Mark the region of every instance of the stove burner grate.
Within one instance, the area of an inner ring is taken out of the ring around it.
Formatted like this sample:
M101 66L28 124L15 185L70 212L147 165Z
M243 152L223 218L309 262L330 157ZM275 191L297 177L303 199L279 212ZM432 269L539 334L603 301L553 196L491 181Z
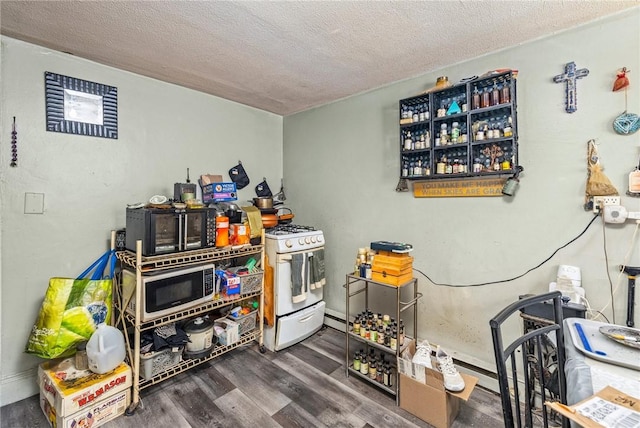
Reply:
M285 235L297 233L307 232L317 230L311 226L306 226L291 224L281 224L272 228L266 229L265 233L272 235Z

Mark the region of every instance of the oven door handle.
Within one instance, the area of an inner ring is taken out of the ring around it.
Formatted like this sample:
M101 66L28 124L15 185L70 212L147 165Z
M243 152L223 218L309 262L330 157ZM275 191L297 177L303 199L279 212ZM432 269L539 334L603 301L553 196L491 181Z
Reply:
M280 264L287 263L291 263L292 257L292 255L290 254L277 254L276 259L276 263Z

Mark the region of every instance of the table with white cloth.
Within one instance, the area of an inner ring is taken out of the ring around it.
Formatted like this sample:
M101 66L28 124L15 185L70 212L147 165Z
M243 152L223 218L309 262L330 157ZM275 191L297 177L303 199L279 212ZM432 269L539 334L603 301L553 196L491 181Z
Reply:
M602 326L614 326L610 324L577 318L564 319L565 370L567 389L567 405L573 405L591 396L607 386L611 386L633 397L640 398L640 349L621 344L603 335L598 329ZM588 352L585 348L576 329L576 322L581 325L586 337L593 352ZM605 355L599 355L594 352L597 351Z

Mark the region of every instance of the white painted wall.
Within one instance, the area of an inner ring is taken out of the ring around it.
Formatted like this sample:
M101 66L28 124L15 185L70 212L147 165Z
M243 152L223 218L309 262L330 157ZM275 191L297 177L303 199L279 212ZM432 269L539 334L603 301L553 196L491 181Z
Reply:
M282 117L215 97L112 68L6 37L1 37L1 109L2 121L0 161L1 227L1 375L0 406L36 394L35 369L41 359L22 353L51 276L76 276L107 249L111 230L125 226L125 204L147 200L154 194L173 195L173 183L185 181L188 166L193 182L202 173L219 173L228 179L228 171L240 158L253 182L239 193L240 201L255 197L254 186L264 177L277 189L282 173ZM50 132L45 129L44 74L45 70L118 87L119 138L115 140ZM23 213L25 192L45 193L45 212L41 215ZM10 168L10 134L12 117L16 116L18 136L18 168Z
M353 270L357 249L379 239L413 243L414 265L435 282L462 285L511 279L538 265L559 248L581 233L593 216L583 209L587 164L587 141L596 138L604 170L620 193L626 192L629 172L638 164L640 133L623 137L612 132L612 120L624 110L624 94L611 92L617 69L625 66L630 69L629 112L640 113L640 73L640 13L637 9L536 41L462 63L285 118L284 123L284 167L287 192L299 222L315 225L325 231L328 281L325 293L328 311L345 316L344 274ZM516 197L415 199L411 193L395 193L399 172L399 150L398 101L434 86L437 76L446 75L452 82L498 68L518 68L518 107L520 160L525 169ZM419 303L418 336L443 345L457 358L495 372L488 320L521 294L546 292L560 264L581 266L584 289L594 309L606 308L610 291L607 273L619 287L615 295L616 323L625 323L627 280L616 269L627 257L629 266L640 266L639 240L631 241L638 226L634 223L603 228L601 219L597 219L585 234L538 269L517 280L486 286L459 288L437 286L416 272L424 298ZM564 112L564 87L551 81L571 61L590 70L589 76L578 81L578 111L572 115ZM632 211L640 211L640 199L622 196L623 204ZM378 300L377 305L388 306L388 296ZM636 303L635 324L640 324L640 312ZM611 306L602 311L612 320ZM511 325L514 335L521 326Z

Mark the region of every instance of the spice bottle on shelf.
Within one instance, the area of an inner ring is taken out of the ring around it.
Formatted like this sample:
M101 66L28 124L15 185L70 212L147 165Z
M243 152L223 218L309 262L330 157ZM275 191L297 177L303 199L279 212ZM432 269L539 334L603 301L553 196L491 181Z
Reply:
M505 125L504 126L503 130L504 134L504 137L511 137L513 136L512 125L512 118L513 117L509 116Z
M459 123L457 122L453 122L452 125L451 136L451 140L452 144L457 144L459 141L460 132Z
M480 108L480 93L478 90L477 86L475 86L473 91L472 98L472 109L476 109Z
M498 88L497 83L494 82L491 93L491 106L495 106L500 104L500 93Z
M509 103L511 102L510 97L510 86L509 82L504 81L500 90L500 102L504 104Z
M483 108L490 107L491 103L490 104L491 94L491 88L487 87L488 88L485 88L481 94L480 107Z
M360 356L359 352L356 352L354 357L353 364L353 369L357 371L360 371L361 367L360 368L361 364Z

